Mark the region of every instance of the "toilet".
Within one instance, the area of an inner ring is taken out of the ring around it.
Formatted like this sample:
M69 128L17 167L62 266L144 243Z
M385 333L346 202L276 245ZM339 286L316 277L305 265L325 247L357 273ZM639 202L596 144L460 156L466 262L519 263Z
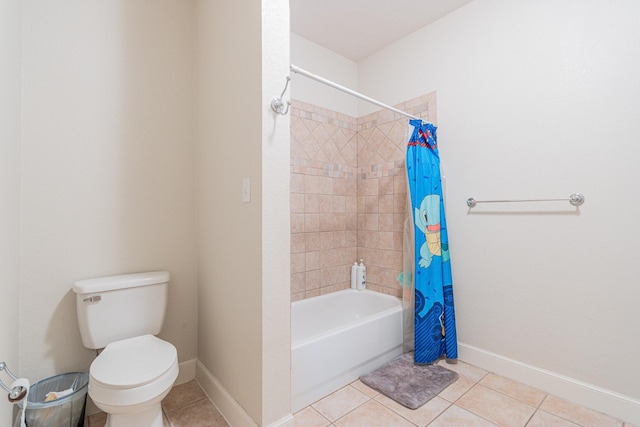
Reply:
M76 281L73 287L76 297L77 316L83 345L91 349L103 349L90 366L89 379L89 395L98 408L107 413L106 427L163 427L161 401L169 393L178 374L177 350L173 345L156 337L161 330L166 310L168 284L171 276L165 270L143 273L129 274Z

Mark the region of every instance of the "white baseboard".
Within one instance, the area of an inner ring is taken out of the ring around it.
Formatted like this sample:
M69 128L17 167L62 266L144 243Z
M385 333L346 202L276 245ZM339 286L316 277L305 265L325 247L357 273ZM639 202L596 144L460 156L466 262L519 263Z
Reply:
M204 391L231 427L258 427L258 425L252 418L230 394L226 390L219 381L208 370L198 359L196 366L196 379Z
M232 427L258 427L258 425L244 409L240 405L226 390L222 385L207 369L199 360L196 363L196 379L202 388L218 410ZM293 416L289 414L283 418L268 425L267 427L294 427Z
M290 414L285 417L275 422L268 425L267 427L294 427L294 420L293 416Z
M467 344L459 343L459 358L463 361L495 373L537 388L554 395L631 423L640 425L640 400L636 399L550 371L526 364Z
M179 363L179 373L177 378L174 384L180 384L185 383L194 379L195 379L196 369L196 358L190 360Z

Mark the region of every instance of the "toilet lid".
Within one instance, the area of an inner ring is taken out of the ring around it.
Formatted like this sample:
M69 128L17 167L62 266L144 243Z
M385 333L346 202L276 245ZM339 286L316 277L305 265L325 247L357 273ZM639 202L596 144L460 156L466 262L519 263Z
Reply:
M110 343L90 366L90 376L96 381L108 387L119 388L131 388L141 386L155 380L171 368L177 357L177 352L173 345L152 335L146 335Z

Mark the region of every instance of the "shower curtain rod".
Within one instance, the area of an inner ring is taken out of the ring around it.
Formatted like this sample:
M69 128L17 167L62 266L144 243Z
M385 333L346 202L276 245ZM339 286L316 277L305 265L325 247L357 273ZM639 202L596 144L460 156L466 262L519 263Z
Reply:
M420 118L403 111L362 94L332 81L312 73L293 64L290 64L290 70L295 73L303 75L326 85L334 88L356 97L373 104L392 111L410 118L420 120Z

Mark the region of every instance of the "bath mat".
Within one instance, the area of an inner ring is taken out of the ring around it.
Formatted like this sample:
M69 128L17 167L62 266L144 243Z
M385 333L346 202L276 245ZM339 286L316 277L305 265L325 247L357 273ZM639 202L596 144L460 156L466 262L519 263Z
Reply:
M412 353L406 353L388 362L377 370L360 377L361 382L378 391L402 405L411 409L416 409L423 405L451 384L457 380L458 374L437 364L427 365L414 365Z

